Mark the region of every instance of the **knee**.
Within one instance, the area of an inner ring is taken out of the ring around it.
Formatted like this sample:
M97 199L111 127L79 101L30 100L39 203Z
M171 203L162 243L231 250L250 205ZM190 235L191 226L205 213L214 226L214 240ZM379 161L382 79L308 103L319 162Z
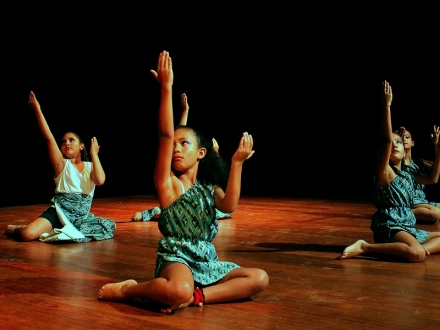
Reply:
M192 298L194 289L193 285L189 283L185 282L186 283L179 282L177 283L172 283L170 287L169 286L169 291L171 295L170 298L173 302L173 304L182 304L187 302Z
M415 262L418 263L424 261L426 258L426 251L422 248L418 248L416 249L412 249L408 258L411 262Z
M438 207L434 209L432 213L432 217L434 221L436 221L440 220L440 207L439 209Z
M20 238L24 241L33 241L37 239L38 237L35 233L28 229L27 226L22 226L24 227L20 228L19 233Z
M436 221L440 220L440 208L436 207L433 207L429 209L428 215L428 219L425 219L431 221Z
M264 270L260 269L255 269L253 276L254 290L255 291L254 295L255 294L262 291L268 286L269 282L269 277L267 273Z

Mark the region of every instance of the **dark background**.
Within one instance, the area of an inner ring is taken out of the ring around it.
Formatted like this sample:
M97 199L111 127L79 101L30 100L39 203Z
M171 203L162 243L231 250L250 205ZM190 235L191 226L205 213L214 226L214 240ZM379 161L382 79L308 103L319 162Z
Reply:
M175 76L174 95L176 119L180 114L180 93L187 93L190 109L188 123L219 142L221 155L229 161L244 130L253 135L256 153L244 166L242 194L252 195L359 200L369 201L373 176L372 159L377 135L381 83L385 78L392 84L394 95L392 110L394 127L405 126L411 130L416 141L415 154L432 160L434 156L430 136L434 124L440 125L438 100L439 81L438 20L434 17L435 7L388 6L366 7L361 4L354 6L285 3L281 5L274 2L248 5L206 3L202 5L190 5L183 2L150 4L122 2L118 4L93 5L74 2L49 6L40 0L4 8L2 28L2 114L0 133L2 146L0 206L20 205L49 202L54 190L53 170L33 113L27 104L29 90L34 90L55 137L59 139L67 128L76 131L88 142L95 135L101 147L99 155L107 176L106 184L96 189L95 198L155 193L153 175L157 143L156 137L159 87L149 70L155 69L159 52L167 49L172 56ZM431 200L440 200L440 188L431 185L427 191Z

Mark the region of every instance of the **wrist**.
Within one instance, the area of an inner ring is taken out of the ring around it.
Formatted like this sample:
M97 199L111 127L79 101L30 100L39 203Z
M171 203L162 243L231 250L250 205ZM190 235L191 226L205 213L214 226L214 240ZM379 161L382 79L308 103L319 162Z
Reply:
M243 164L244 162L245 161L237 160L232 159L231 164L231 169L234 168L242 167Z

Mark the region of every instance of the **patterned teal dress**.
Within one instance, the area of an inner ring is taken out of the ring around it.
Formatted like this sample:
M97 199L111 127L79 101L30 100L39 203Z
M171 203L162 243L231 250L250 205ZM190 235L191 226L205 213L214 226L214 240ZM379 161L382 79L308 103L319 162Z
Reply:
M158 221L158 226L160 231L164 237L159 242L159 246L157 252L158 257L156 263L155 277L158 277L163 269L172 262L178 262L187 265L192 272L195 282L201 285L207 285L212 284L220 280L229 273L232 269L241 268L237 264L230 262L219 261L214 245L211 243L215 237L218 231L218 225L214 202L214 189L212 185L206 185L197 181L192 187L176 199L170 206L161 209L161 214Z
M424 193L425 185L421 184L415 183L414 204L414 205L421 204L428 204L432 205L436 207L438 206L438 202L429 202L426 198L425 191ZM406 166L406 170L413 174L415 176L419 175L421 173L426 173L428 172L423 163L423 159L411 159L410 165Z
M385 187L375 187L373 197L373 202L377 209L372 218L371 229L374 235L374 241L377 243L386 243L390 242L394 234L401 230L409 233L415 237L419 243L423 243L428 236L429 232L415 228L416 219L412 211L414 194L414 177L409 173L405 171L401 171L394 169L396 173L396 178Z

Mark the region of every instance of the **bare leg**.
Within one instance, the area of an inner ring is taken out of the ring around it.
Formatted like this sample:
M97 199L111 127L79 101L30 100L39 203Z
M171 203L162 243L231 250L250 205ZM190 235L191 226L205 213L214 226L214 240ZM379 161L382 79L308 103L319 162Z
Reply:
M367 250L368 243L366 241L362 240L358 240L358 241L344 249L343 253L337 258L340 259L346 259L354 257L361 254L365 253Z
M436 222L440 220L440 208L434 206L430 204L417 204L419 205L414 205L413 212L417 220L420 220L430 222Z
M129 280L117 283L106 284L99 290L98 297L104 300L126 300L138 298L145 298L171 307L160 310L165 313L170 313L176 309L185 307L189 305L193 299L194 279L190 270L186 265L179 263L173 263L165 268L162 272L159 277L147 282L139 283L133 280Z
M51 223L47 219L43 218L38 218L27 225L15 226L17 225L8 225L5 234L9 235L13 235L25 241L33 241L38 239L42 233L49 232L53 229Z
M136 285L138 283L134 280L127 280L121 282L108 284L104 285L99 291L98 296L100 299L107 300L122 300L126 299L124 294L127 290L128 287Z
M412 262L422 262L429 254L427 254L421 244L411 235L405 232L401 231L395 235L390 243L377 243L370 244L362 240L360 240L346 248L343 253L339 257L339 259L344 259L351 258L364 253L378 253L399 256L404 258Z
M217 284L207 287L203 289L205 297L205 303L216 303L232 301L248 298L257 294L265 289L269 283L269 278L267 273L263 270L255 268L239 268L233 270L229 273Z

